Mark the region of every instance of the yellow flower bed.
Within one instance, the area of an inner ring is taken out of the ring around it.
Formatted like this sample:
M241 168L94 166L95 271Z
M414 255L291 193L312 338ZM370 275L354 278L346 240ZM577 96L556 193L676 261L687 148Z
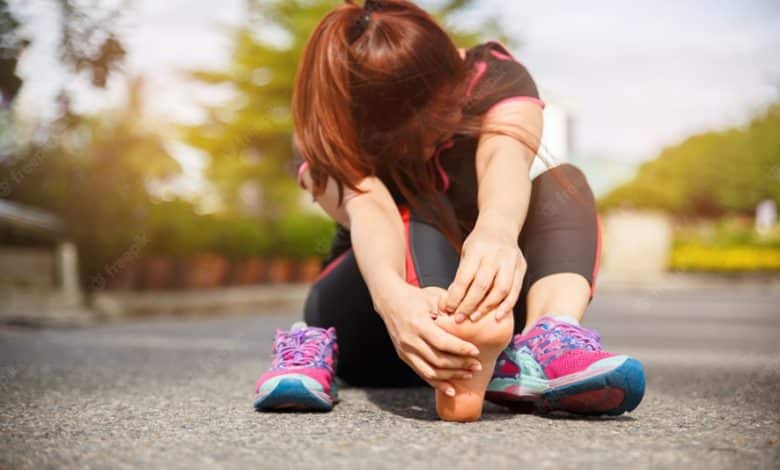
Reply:
M672 270L685 271L708 271L731 272L754 271L780 271L780 248L763 246L740 246L728 247L706 246L694 244L678 244L672 251L669 266Z

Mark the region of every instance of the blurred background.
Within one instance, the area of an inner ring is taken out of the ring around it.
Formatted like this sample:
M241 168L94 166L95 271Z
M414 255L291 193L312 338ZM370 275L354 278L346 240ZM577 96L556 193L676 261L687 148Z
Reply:
M334 227L297 187L291 162L291 92L297 61L310 30L336 0L31 0L0 0L0 315L14 319L33 316L115 315L242 306L248 308L285 297L285 286L312 281L328 248ZM597 195L606 237L601 283L682 282L716 276L775 278L780 274L780 228L777 221L780 184L780 4L774 0L657 2L641 4L612 1L580 3L563 2L431 0L418 2L441 17L462 48L497 37L531 70L545 98L545 149L559 161L572 161L586 172ZM187 294L209 295L192 303Z

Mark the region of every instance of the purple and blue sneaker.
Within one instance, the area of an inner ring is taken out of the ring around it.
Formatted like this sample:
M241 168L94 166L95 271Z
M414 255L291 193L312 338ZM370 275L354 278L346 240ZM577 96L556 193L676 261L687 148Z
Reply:
M543 317L525 335L516 335L512 342L498 358L492 379L488 386L486 397L489 401L519 410L540 412L561 411L589 415L617 415L634 410L644 397L645 377L642 364L634 358L624 355L618 355L604 351L596 331L556 320L550 317Z
M318 411L330 411L337 400L337 392L334 381L334 374L338 353L337 336L334 328L325 329L317 327L310 327L301 321L293 324L289 331L277 330L273 346L273 360L271 368L258 379L256 387L256 397L254 404L255 410L279 410L284 409Z

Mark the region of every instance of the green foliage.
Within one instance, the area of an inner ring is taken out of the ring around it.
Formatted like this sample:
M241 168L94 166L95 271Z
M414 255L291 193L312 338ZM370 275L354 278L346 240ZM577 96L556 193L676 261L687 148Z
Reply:
M212 237L213 223L210 217L203 216L196 214L194 206L190 202L182 200L156 202L149 207L149 215L146 222L149 242L145 252L149 254L183 258L210 248L212 243Z
M697 245L726 248L730 247L753 246L770 247L780 249L780 224L775 226L769 233L763 235L756 232L753 220L746 217L729 217L713 222L707 222L678 227L675 233L675 245Z
M69 237L77 243L81 254L82 279L87 283L134 245L136 238L145 234L145 221L151 198L146 188L147 179L154 177L164 177L178 172L178 165L168 154L160 137L151 133L140 126L138 98L140 86L137 82L130 91L128 104L124 109L91 117L67 115L48 130L49 140L43 145L30 145L18 151L15 158L0 168L0 181L6 182L5 195L10 199L52 212L66 222Z
M727 214L750 213L762 199L780 200L780 102L756 118L747 127L720 132L712 132L694 136L677 146L664 150L658 158L642 165L633 180L615 189L600 200L600 207L606 210L626 206L638 208L661 209L673 214L682 216L715 217Z
M198 214L192 202L181 200L157 202L151 206L147 223L149 244L146 250L148 254L183 258L202 253L215 253L231 259L241 259L272 256L273 229L267 220L245 217L231 216L227 217L220 214Z
M733 217L711 222L706 222L678 228L675 234L675 240L669 263L671 269L678 271L743 272L750 271L780 271L780 224L776 225L769 233L760 236L754 229L752 219L745 217Z
M682 244L675 246L670 259L669 268L675 271L702 272L744 272L767 271L780 272L780 248L753 246L717 247L692 244Z
M299 259L313 256L324 257L328 252L335 230L335 226L333 222L319 215L299 212L290 212L278 220L275 227L277 237L274 249L276 255Z
M266 220L244 217L225 219L215 218L214 223L214 231L215 235L213 249L218 253L232 260L238 260L261 257L266 258L272 254L272 247L273 235L270 228L270 224Z

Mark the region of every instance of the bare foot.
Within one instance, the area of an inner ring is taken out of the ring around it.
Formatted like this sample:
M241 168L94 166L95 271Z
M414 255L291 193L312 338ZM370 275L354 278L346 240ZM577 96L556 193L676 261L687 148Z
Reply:
M497 322L493 314L485 315L475 323L469 320L459 324L455 323L453 316L443 314L436 317L435 322L443 329L475 345L480 351L479 359L482 365L482 370L474 373L472 378L467 380L451 380L457 394L452 398L436 390L436 408L441 419L448 421L474 421L479 419L482 413L485 392L492 375L497 357L510 342L513 334L514 320L511 314Z

